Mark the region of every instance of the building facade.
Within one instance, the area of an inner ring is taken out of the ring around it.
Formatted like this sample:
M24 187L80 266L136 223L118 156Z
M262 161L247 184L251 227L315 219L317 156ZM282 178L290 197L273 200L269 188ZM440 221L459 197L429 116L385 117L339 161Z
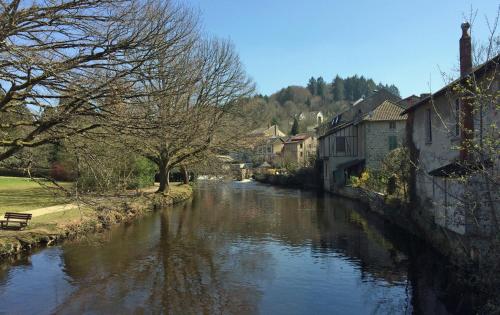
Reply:
M482 156L481 145L498 141L498 126L500 126L500 117L497 112L499 83L499 55L473 70L472 64L471 40L468 32L469 26L466 22L462 26L462 37L460 41L461 78L446 86L407 109L404 113L408 115L408 129L407 138L414 167L412 171L412 202L419 206L423 213L429 216L432 223L462 235L488 233L493 229L493 222L500 218L498 188L491 187L490 178L499 177L499 162L497 154ZM476 94L469 90L482 91Z
M316 156L317 152L317 141L316 137L306 134L298 134L300 135L293 136L289 138L285 141L282 153L282 163L289 164L294 164L297 166L309 166L312 162Z
M382 90L364 100L359 102L347 111L333 118L328 129L319 139L319 157L322 161L323 169L323 188L328 191L334 192L336 187L345 186L351 176L359 176L365 168L378 169L381 162L390 151L402 145L404 138L405 131L406 117L400 115L404 109L397 105L399 98L386 91Z

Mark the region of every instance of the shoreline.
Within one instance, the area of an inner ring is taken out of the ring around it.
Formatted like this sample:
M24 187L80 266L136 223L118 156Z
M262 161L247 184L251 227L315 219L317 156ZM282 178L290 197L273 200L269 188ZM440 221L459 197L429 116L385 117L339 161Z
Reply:
M33 227L30 224L25 230L2 230L0 233L0 261L4 261L10 258L15 260L17 256L29 253L30 250L37 248L47 247L68 239L73 239L86 234L101 232L115 225L122 223L130 222L154 211L180 203L189 199L193 196L193 188L189 185L172 185L167 195L160 195L153 192L144 192L134 195L111 197L107 197L105 202L93 207L82 209L77 209L79 217L78 220L69 221L61 224L52 222Z

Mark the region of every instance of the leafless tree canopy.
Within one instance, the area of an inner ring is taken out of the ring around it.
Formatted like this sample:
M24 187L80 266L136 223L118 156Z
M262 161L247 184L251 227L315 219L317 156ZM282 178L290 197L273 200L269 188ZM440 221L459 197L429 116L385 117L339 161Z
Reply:
M156 56L158 51L167 49L174 50L181 39L191 34L196 23L190 11L169 2L146 2L99 0L48 1L0 1L0 120L0 161L5 160L26 147L35 147L87 132L105 124L108 120L108 108L119 100L136 96L137 76L133 75L140 67Z
M157 59L143 68L142 83L144 97L140 99L140 105L131 107L136 111L134 117L143 113L142 119L136 120L135 126L139 125L143 127L134 129L129 135L134 147L139 153L158 165L160 177L160 191L166 191L168 184L168 173L173 167L188 163L196 157L204 156L215 144L214 137L224 129L223 119L230 114L235 105L253 92L253 86L245 73L231 43L217 39L203 40L198 38L195 42L190 41L183 46L185 50L180 53L169 54L168 50L159 55Z

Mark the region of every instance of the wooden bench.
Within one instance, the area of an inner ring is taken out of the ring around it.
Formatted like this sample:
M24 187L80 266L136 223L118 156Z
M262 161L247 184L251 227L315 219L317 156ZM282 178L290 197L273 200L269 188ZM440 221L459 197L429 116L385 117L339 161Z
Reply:
M6 212L4 216L5 220L0 220L0 225L2 229L21 229L27 226L29 222L32 218L32 214L24 213L23 213Z

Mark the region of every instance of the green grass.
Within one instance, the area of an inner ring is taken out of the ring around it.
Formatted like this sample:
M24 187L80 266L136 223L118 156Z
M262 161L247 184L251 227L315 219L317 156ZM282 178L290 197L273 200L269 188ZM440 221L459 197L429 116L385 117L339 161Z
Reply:
M0 177L0 215L8 211L19 212L66 203L67 201L64 197L61 191L54 189L47 188L28 178L8 177ZM62 183L66 186L71 185L70 183ZM54 187L53 185L49 185L49 187Z
M189 199L192 195L192 188L190 185L186 185L178 183L175 184L170 186L169 190L168 195L173 199L174 203L184 200Z
M46 214L38 217L33 217L30 224L29 229L43 228L54 229L59 225L67 224L73 222L78 222L85 217L95 215L95 211L93 209L86 207L76 208L58 212Z

